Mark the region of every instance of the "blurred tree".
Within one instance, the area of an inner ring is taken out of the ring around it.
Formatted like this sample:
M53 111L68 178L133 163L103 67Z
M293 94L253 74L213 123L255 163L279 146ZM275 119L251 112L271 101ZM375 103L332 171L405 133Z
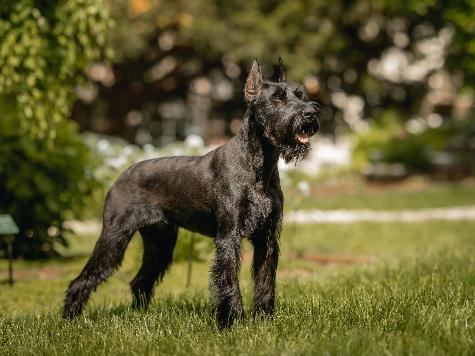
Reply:
M103 59L107 32L111 24L104 0L77 0L61 1L27 0L12 1L0 0L0 211L12 214L22 230L14 244L14 254L30 258L55 255L55 242L64 243L62 222L71 211L80 207L96 183L87 171L93 163L90 152L80 138L75 123L68 122L71 107L75 98L74 89L83 79L83 70L90 62Z
M448 64L452 70L461 73L467 86L469 85L473 88L475 84L475 2L470 0L454 0L449 1L445 13L445 19L455 28L455 40L450 49L450 54L448 60Z
M214 111L225 113L214 122L230 121L233 116L234 101L240 102L240 98L232 92L240 84L233 85L220 70L221 64L219 57L207 58L196 51L189 35L185 30L192 25L192 16L185 11L187 4L178 2L167 2L137 1L115 1L112 11L113 17L117 25L111 36L111 42L115 54L113 66L95 66L88 71L90 82L79 89L80 102L75 106L74 117L81 125L81 129L122 136L130 142L142 144L151 143L162 145L184 138L189 133L198 133L203 136L213 136L213 130L192 126L201 119L203 109L208 115L211 103L215 108L223 106L223 110ZM226 102L210 91L212 84L208 75L217 68L219 76L214 81L224 81L232 93L226 94Z
M190 30L193 42L204 53L211 53L218 56L225 53L238 60L249 60L253 57L260 57L266 62L274 62L277 54L283 55L288 65L290 78L304 81L309 92L319 97L328 105L338 109L335 119L357 130L362 117L378 118L388 108L398 111L403 119L420 114L420 108L428 89L434 87L430 81L432 75L445 70L451 70L461 78L454 80L458 90L465 79L468 84L475 73L473 48L462 50L473 41L475 33L475 10L473 2L463 1L412 0L397 2L390 0L368 1L331 1L327 0L313 1L213 1L203 0L193 2L194 25ZM444 65L447 58L451 66ZM198 11L204 8L208 11Z
M389 0L367 1L318 0L266 1L211 0L181 1L122 0L114 3L113 15L118 25L113 37L117 56L112 71L115 81L106 87L98 80L99 99L92 105L77 105L76 116L84 129L95 129L124 136L131 142L164 144L158 137L167 134L167 124L181 139L195 119L193 105L201 106L212 124L198 134L212 134L215 126L224 126L220 133L231 134L242 109L241 88L248 63L256 56L262 60L266 74L271 77L274 69L269 63L276 63L279 55L283 57L291 80L303 81L311 96L324 102L324 129L331 131L336 127L358 130L367 127L365 118L379 119L387 109L397 111L402 119L425 114L422 107L448 115L456 104L456 94L442 102L428 102L427 92L436 91L434 75L439 77L449 71L450 92L457 94L462 87L471 83L475 72L473 42L475 15L473 2L466 0L410 0L399 2ZM178 111L183 103L189 112L178 119L159 109L167 102ZM95 121L88 120L92 112Z

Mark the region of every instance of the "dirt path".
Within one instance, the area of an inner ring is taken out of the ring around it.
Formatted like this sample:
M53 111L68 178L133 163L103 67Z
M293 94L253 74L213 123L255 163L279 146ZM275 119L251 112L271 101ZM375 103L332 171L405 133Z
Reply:
M436 208L409 210L384 210L380 211L376 210L304 210L288 212L285 216L285 222L290 223L302 224L309 223L350 223L362 221L385 222L406 222L406 223L431 220L475 220L475 206L466 206L464 207Z

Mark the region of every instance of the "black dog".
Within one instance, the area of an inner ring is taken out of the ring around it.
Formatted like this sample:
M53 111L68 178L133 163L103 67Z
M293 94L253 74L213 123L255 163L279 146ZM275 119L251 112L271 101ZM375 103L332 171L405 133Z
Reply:
M216 245L216 253L211 272L211 297L219 328L230 326L236 318L243 318L243 306L238 280L241 256L241 239L248 238L254 246L253 275L255 287L253 314L271 314L274 308L276 272L279 252L278 240L283 211L283 195L281 190L277 163L280 155L288 162L301 160L310 147L309 138L319 130L318 112L319 104L308 100L302 86L292 89L286 83L281 61L279 82L263 81L259 64L255 60L244 88L244 97L248 107L238 134L226 144L200 157L170 157L148 160L135 164L122 174L107 194L103 217L103 229L90 258L80 275L72 281L66 294L63 317L71 318L79 314L91 293L117 269L121 262L127 246L134 233L139 230L143 240L144 249L142 266L131 283L135 307L146 307L150 301L156 282L162 279L170 265L179 227L213 237Z

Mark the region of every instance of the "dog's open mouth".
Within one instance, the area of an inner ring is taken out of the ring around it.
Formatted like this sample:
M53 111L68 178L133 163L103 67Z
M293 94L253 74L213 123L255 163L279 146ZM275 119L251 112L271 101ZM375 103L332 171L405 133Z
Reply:
M306 145L309 144L309 141L312 136L318 131L318 128L311 124L306 124L301 127L295 135L295 139L298 143L302 145Z
M296 135L296 139L299 143L303 144L307 144L309 142L310 136L304 133L299 133L297 134Z
M295 135L295 139L299 144L306 145L308 144L310 139L315 133L319 131L319 122L318 120L315 122L308 122L303 124L297 131Z

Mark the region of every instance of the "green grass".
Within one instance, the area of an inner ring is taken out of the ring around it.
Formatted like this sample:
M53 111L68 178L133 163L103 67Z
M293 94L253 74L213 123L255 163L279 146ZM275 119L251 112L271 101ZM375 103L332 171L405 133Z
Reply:
M140 242L134 238L121 270L95 293L83 316L72 322L62 321L59 316L62 294L69 280L77 274L85 261L84 257L68 258L46 263L16 262L17 284L12 288L0 284L0 354L164 354L171 355L208 354L348 354L431 354L473 354L475 347L475 222L460 221L410 224L384 223L359 223L347 225L311 225L285 228L282 237L282 256L278 274L278 292L275 318L268 320L254 320L247 318L229 331L218 332L209 311L207 288L208 261L194 264L192 288L185 290L186 263L177 263L158 288L152 307L146 313L129 310L130 297L127 283L133 277L140 261ZM246 243L241 281L246 309L250 308L252 297L249 264L250 247ZM92 236L81 236L76 247L91 246ZM310 257L327 257L328 265L316 263ZM6 264L1 260L0 271L4 272ZM5 273L0 273L0 279L5 279Z
M367 185L361 182L357 184L338 183L334 184L324 183L313 183L311 194L304 196L295 189L289 189L286 198L286 209L321 209L325 210L336 209L373 209L377 210L412 209L475 205L475 185L473 181L462 182L457 184L439 183L432 183L419 179L415 179L405 183L387 186Z

